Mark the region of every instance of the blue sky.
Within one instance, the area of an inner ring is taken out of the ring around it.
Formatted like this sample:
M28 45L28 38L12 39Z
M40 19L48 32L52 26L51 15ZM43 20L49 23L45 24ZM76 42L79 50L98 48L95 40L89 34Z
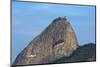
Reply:
M22 49L23 51L23 47L24 49L26 45L27 46L29 42L41 32L51 23L53 19L57 18L59 16L66 16L73 28L76 34L80 45L81 45L92 42L95 43L95 32L96 34L95 29L95 7L93 6L85 6L73 5L69 5L53 4L40 3L24 2L12 2L12 60L14 60L19 53L20 53Z

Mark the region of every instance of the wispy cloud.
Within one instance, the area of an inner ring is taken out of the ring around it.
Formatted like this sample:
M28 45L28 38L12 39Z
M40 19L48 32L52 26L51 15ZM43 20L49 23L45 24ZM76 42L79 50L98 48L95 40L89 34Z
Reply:
M19 51L20 52L21 49L25 47L24 44L28 44L29 40L33 39L31 38L36 36L44 29L49 25L47 24L50 24L53 19L59 16L67 16L67 17L75 31L77 35L78 39L81 45L82 44L83 44L87 42L94 42L95 36L95 28L94 30L95 26L95 7L81 6L68 5L52 4L37 3L23 2L13 2L12 11L12 27L13 37L12 35L13 39L13 46L16 45L20 48L18 50L18 52L16 46L12 49L16 51L14 52L13 56L15 59L16 53L17 55Z

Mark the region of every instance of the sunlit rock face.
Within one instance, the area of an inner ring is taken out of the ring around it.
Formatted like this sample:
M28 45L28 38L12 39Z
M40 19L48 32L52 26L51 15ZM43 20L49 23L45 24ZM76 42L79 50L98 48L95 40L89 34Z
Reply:
M66 57L71 55L73 52L74 51L78 48L78 43L75 33L70 24L66 18L67 17L59 17L55 19L54 19L50 25L43 31L29 43L27 47L22 50L24 51L20 52L20 53L17 57L13 64L18 65L36 64L42 64L49 63L53 61L63 57L66 56Z

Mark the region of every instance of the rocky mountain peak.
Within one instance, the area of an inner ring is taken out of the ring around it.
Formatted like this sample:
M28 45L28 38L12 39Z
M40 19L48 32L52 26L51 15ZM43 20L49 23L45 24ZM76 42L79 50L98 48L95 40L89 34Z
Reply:
M20 53L17 57L14 63L14 64L19 65L34 64L42 64L49 63L60 58L67 56L67 57L71 55L73 52L74 51L78 48L78 43L75 33L70 24L67 20L66 17L59 17L55 19L54 19L48 27L46 27L46 29L42 32L41 33L41 34L37 36L30 42L26 48L25 47L21 53L20 51Z
M66 19L67 21L66 16L62 17L57 17L57 18L53 20L53 24L55 22L62 21L66 21Z

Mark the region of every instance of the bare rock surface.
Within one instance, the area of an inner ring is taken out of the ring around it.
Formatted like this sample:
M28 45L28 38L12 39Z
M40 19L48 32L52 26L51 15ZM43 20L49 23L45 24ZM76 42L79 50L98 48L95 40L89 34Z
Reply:
M75 33L70 24L66 18L67 17L59 17L55 19L54 19L48 27L46 27L44 31L43 31L30 42L27 47L24 48L23 51L21 51L19 55L18 55L13 64L16 65L20 65L35 64L42 64L49 63L55 60L59 59L63 57L67 57L71 55L73 52L74 51L78 48L78 43Z

